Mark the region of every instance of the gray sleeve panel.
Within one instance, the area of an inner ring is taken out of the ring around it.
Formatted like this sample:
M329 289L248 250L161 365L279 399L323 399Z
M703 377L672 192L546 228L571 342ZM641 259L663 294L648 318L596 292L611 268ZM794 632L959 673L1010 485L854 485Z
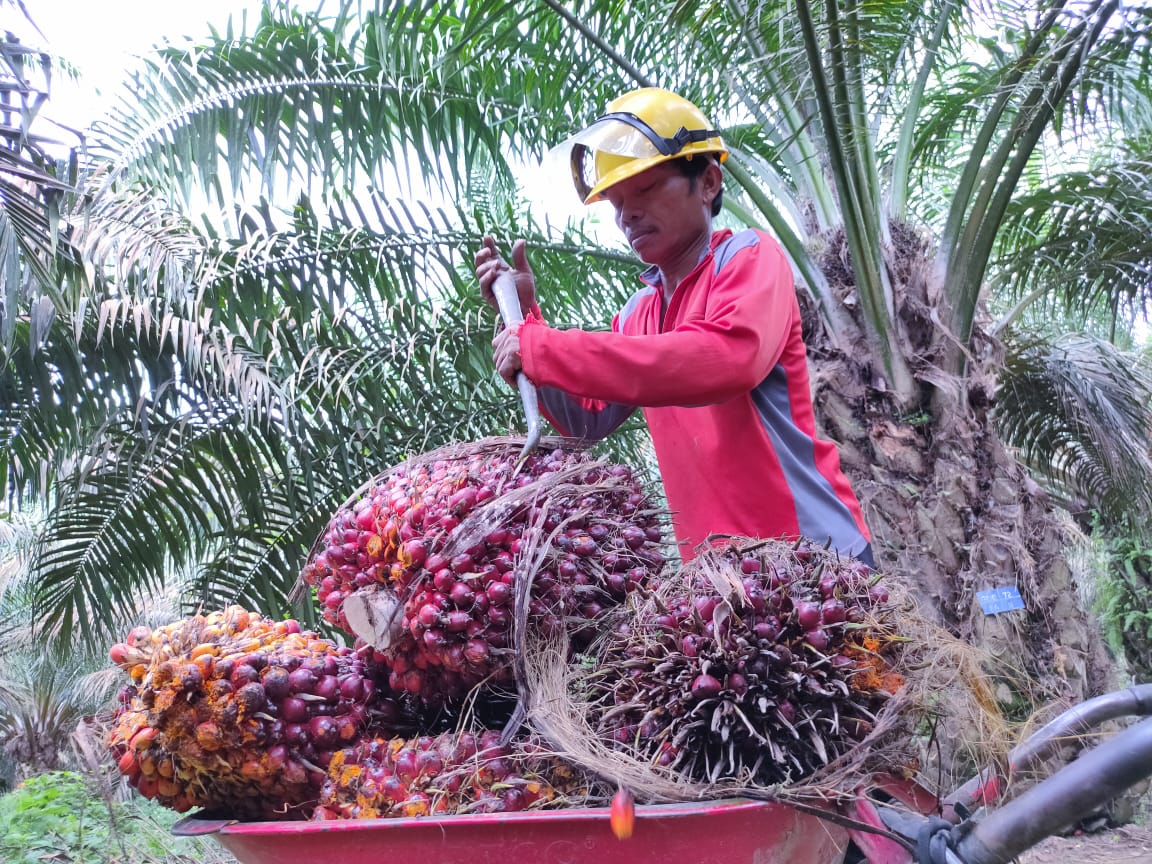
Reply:
M829 482L816 468L814 442L793 423L789 404L787 379L782 367L777 366L751 394L765 430L770 438L795 506L800 533L819 544L829 540L837 551L854 557L863 551L868 542L857 526L853 515L839 498Z
M602 411L590 411L582 407L577 400L565 391L552 387L538 387L538 396L546 413L562 435L593 441L602 440L618 428L634 411L636 407L619 403L608 403ZM625 322L644 298L655 293L654 287L646 286L633 294L618 313L614 328L614 332L623 332Z
M618 314L615 329L616 332L624 332L624 325L626 321L635 310L642 299L655 293L656 289L652 287L645 287L632 295L622 308Z
M576 399L564 391L551 387L538 387L538 396L545 410L562 435L586 440L597 441L606 437L621 425L635 410L634 406L617 403L610 403L600 412L589 411L581 406Z
M733 257L741 250L758 245L761 237L752 229L747 229L734 234L718 246L713 252L714 262L714 273L718 274Z

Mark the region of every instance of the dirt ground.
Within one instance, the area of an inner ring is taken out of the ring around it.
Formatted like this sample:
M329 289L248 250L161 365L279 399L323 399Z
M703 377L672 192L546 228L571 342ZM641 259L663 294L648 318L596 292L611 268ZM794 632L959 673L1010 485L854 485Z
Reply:
M1053 837L1046 840L1020 857L1020 864L1152 864L1152 829L1134 825L1129 825L1114 829L1106 829L1099 832L1066 837Z

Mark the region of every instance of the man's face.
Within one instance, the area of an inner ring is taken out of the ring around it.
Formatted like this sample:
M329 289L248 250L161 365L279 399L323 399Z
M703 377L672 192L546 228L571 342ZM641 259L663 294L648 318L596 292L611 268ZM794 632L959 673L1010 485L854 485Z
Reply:
M672 262L703 234L710 232L710 203L719 186L719 169L712 166L693 183L674 162L664 162L612 186L605 193L605 198L613 205L617 225L642 261L659 266Z

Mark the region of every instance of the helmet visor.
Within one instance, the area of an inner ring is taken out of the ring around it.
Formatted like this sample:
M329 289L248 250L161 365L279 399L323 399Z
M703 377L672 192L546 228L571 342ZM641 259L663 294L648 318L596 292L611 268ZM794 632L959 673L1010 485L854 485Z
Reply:
M562 156L566 162L569 152L579 146L591 151L598 151L626 158L646 158L661 155L671 155L673 151L666 149L665 141L641 120L630 115L608 115L598 119L589 126L557 145L550 151Z
M615 157L611 162L617 165L621 160L656 157L662 155L653 139L654 133L645 125L644 130L613 117L604 117L552 148L545 157L550 164L568 163L574 183L582 201L601 180L600 171L606 160L597 160L596 154L600 153Z
M720 134L715 130L689 130L681 128L673 138L664 138L636 115L623 111L602 116L590 125L550 150L545 158L551 162L568 161L573 180L581 200L586 199L603 178L607 166L616 167L626 160L674 156L690 143L708 140Z

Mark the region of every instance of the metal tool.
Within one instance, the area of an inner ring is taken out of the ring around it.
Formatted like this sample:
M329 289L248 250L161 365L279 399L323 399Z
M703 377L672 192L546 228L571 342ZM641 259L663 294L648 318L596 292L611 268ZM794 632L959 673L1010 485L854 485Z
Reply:
M527 437L519 457L521 464L538 445L541 437L541 422L536 388L521 369L516 376L516 381L527 423ZM524 320L513 275L508 271L503 271L496 278L492 287L503 322L506 327L522 324Z

